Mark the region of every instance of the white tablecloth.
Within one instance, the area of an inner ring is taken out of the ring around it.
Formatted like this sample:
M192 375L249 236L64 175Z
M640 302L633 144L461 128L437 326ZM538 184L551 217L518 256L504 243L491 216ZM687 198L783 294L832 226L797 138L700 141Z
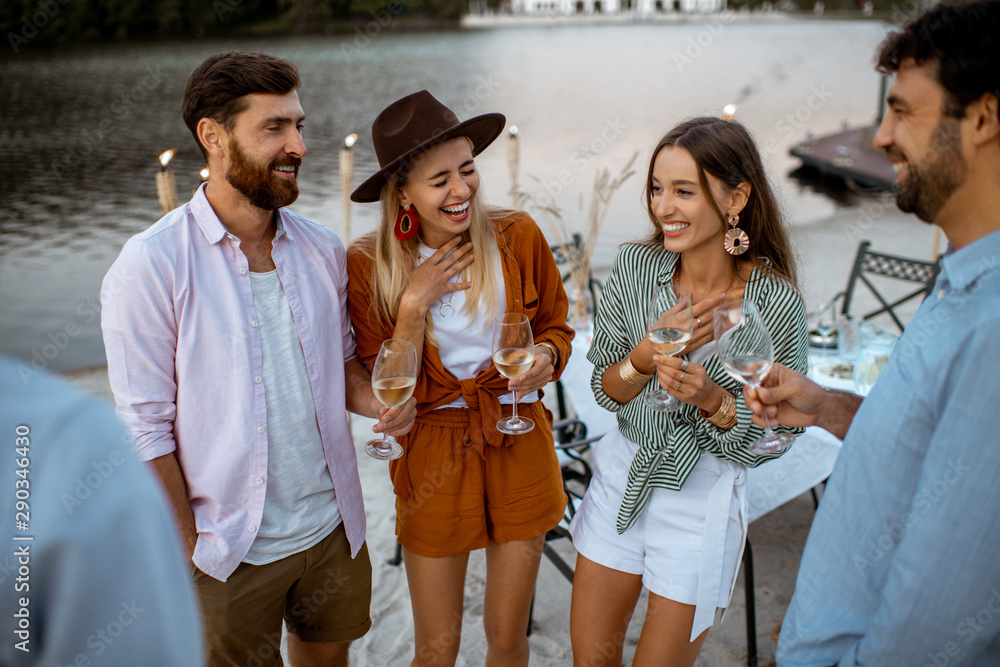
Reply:
M800 436L789 450L779 458L748 470L747 483L749 521L753 521L817 485L828 477L833 468L843 442L819 427L810 427ZM601 435L617 428L616 415L597 405L590 384L594 366L585 358L591 342L582 331L573 342L573 353L562 376L566 398L577 414L578 418L587 425L588 437Z

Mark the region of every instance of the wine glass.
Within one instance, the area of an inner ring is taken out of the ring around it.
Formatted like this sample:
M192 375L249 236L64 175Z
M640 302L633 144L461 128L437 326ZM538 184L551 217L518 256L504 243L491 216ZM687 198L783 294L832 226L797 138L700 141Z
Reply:
M492 348L493 352L492 359L499 373L509 379L516 379L530 368L534 359L534 347L532 331L527 316L521 313L508 313L495 318L494 322ZM534 421L517 416L517 394L513 391L513 413L511 417L497 422L497 430L507 434L519 434L531 431L534 427Z
M373 369L372 378L372 387L374 395L381 403L390 408L404 404L412 395L415 387L417 372L417 362L416 349L412 343L403 339L387 339L382 344ZM365 443L365 451L369 456L381 460L391 460L399 458L403 453L402 447L384 431L382 439L374 439Z
M757 389L773 365L774 355L771 338L759 310L753 302L745 300L733 300L715 309L713 313L713 327L719 360L727 372L735 379ZM765 412L763 416L765 427L762 437L747 447L753 455L768 454L785 450L794 442L795 437L790 434L779 434L772 431Z
M832 340L833 333L837 328L836 298L826 303L820 305L815 315L815 328L826 348L835 348L836 344Z
M693 330L692 296L690 291L683 287L671 284L656 286L650 301L647 316L648 339L660 355L673 356L680 352L691 338ZM645 396L644 400L647 406L661 412L672 412L681 408L684 404L661 387Z

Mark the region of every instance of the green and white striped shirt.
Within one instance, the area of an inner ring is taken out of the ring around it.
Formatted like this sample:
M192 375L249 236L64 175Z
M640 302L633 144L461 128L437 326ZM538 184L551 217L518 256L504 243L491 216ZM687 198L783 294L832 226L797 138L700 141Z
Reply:
M603 291L596 318L594 338L587 358L595 365L592 386L597 402L603 407L616 413L620 432L640 447L630 467L626 492L618 515L617 528L620 534L633 525L654 487L679 490L704 449L722 458L751 467L780 455L754 456L745 447L760 436L763 430L751 423L751 414L742 401L742 385L725 372L714 350L704 361L706 372L714 381L737 397L738 423L728 431L719 429L701 417L697 407L689 404L674 412L665 414L646 407L643 396L659 387L655 376L637 397L623 406L603 392L602 376L610 365L620 362L646 335L646 311L655 286L671 282L678 255L659 246L635 243L622 246ZM746 287L744 299L752 300L759 309L772 337L776 361L802 373L807 371L807 328L802 298L788 282L768 271L754 268ZM779 427L779 431L800 433L804 430Z

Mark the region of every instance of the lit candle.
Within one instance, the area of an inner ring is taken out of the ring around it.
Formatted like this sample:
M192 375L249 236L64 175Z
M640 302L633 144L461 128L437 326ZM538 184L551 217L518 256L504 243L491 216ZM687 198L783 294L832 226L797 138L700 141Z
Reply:
M510 192L512 203L516 208L518 205L518 188L519 156L519 144L517 140L518 130L517 126L512 125L509 129L508 154L508 158L511 180L511 187Z
M173 171L167 167L174 154L174 150L171 149L166 151L159 156L161 167L159 171L155 173L155 178L158 198L163 215L178 207L177 192Z
M210 170L207 166L200 170L199 175L201 180L196 188L192 193L192 197L197 194L198 190L201 186L203 184L209 180L210 174Z
M345 137L344 142L344 147L340 153L340 182L341 186L344 211L344 235L343 240L346 244L350 239L350 225L351 203L350 196L353 183L354 159L352 148L358 138L357 134L353 133Z
M722 118L727 121L732 121L738 108L737 104L727 104L723 109L723 113Z

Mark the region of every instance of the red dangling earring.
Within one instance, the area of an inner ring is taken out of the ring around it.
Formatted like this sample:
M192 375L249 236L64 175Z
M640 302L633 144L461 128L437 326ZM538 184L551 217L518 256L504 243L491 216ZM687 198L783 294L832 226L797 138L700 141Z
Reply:
M396 238L402 241L406 241L414 237L417 233L419 226L419 216L415 208L411 209L410 205L406 205L400 209L396 219L393 231Z

